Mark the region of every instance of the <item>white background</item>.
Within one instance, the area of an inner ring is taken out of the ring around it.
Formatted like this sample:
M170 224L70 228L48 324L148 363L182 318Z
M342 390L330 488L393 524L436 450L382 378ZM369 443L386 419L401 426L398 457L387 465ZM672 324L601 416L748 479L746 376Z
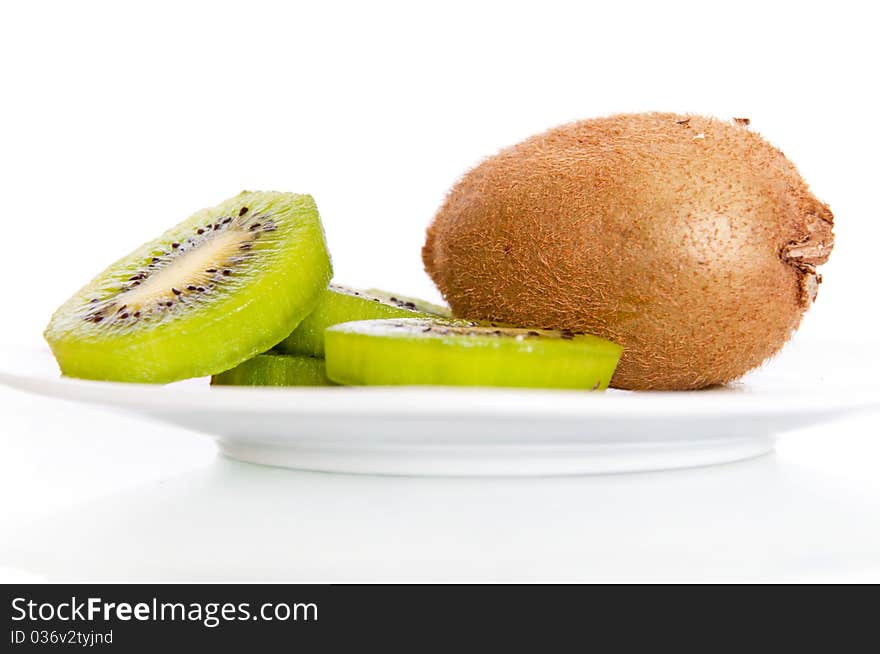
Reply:
M0 341L5 345L36 341L52 310L103 266L197 210L246 189L273 189L312 193L322 214L339 282L437 298L419 260L425 228L450 185L469 167L500 148L560 122L621 111L660 110L751 117L752 127L785 151L836 216L837 243L817 302L799 335L841 342L876 340L876 256L880 235L876 196L878 167L877 25L866 3L677 2L673 3L444 3L94 2L3 3L0 12L0 177L3 187L4 245L0 265L4 302ZM29 517L213 461L208 441L101 414L32 398L1 390L3 516ZM870 479L880 448L872 438L876 421L861 419L786 444L777 456L876 489L870 509L880 506L880 491ZM864 351L866 369L879 363L875 344Z

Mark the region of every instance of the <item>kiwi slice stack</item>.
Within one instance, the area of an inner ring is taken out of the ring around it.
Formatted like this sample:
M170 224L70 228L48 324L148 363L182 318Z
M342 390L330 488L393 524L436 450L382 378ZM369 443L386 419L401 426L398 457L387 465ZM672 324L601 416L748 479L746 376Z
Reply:
M420 300L376 290L361 291L332 283L322 294L316 306L288 337L276 345L271 351L244 362L234 369L212 378L212 385L295 386L330 385L334 383L326 376L324 360L325 352L325 330L335 324L353 321L395 317L449 317L448 309Z
M424 385L508 386L597 390L607 388L622 348L598 337L566 331L536 330L454 320L447 308L412 298L373 290L363 291L329 284L332 269L317 208L311 196L272 192L245 192L210 209L202 210L107 268L57 310L44 333L64 375L97 380L157 383L210 375L212 386Z

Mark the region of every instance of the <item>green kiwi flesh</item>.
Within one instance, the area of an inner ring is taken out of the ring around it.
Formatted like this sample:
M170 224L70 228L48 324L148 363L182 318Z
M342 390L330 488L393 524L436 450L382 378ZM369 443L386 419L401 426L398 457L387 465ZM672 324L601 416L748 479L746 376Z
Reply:
M334 385L326 375L324 360L306 356L294 356L272 353L265 353L248 360L228 371L213 376L210 384L214 386L323 386Z
M370 296L383 302L395 305L401 308L425 314L430 317L453 318L452 313L449 307L442 305L426 301L422 299L405 295L392 293L379 289L371 288L366 290L364 294ZM404 317L415 317L413 316L401 316Z
M511 328L460 321L448 321L411 318L349 322L330 327L325 334L327 374L336 383L354 385L404 385L483 386L604 390L608 385L622 351L618 344L593 336L563 331Z
M220 373L272 347L292 330L315 306L333 273L317 208L311 196L276 192L244 192L218 205L201 211L109 266L56 311L44 333L64 375L89 379L153 383L161 383Z
M451 316L447 308L421 300L376 290L361 291L338 285L332 284L324 292L315 308L284 341L275 346L275 350L285 353L323 357L325 352L324 333L328 327L341 323L360 320L391 318L402 318Z

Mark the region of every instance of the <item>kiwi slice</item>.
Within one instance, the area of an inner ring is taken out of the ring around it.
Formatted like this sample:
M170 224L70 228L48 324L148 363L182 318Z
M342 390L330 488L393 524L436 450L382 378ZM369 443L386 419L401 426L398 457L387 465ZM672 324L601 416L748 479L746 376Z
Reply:
M418 385L491 386L603 390L607 387L622 352L620 345L598 337L570 332L504 327L459 321L444 321L420 319L394 319L350 322L328 328L325 335L327 376L337 383L355 385Z
M313 309L331 277L331 265L317 209L311 196L276 192L244 192L215 207L202 210L108 267L55 312L44 334L65 376L114 381L162 383L223 372L270 348L288 334Z
M289 336L275 347L277 351L285 353L323 357L325 349L324 344L324 331L330 326L351 321L375 319L450 316L449 310L444 307L417 299L393 294L373 289L362 291L339 285L332 284L325 291L313 312L309 314Z
M228 371L212 376L211 385L252 386L325 386L334 384L326 376L324 360L307 356L294 356L272 353L265 353L248 360Z
M379 289L372 288L366 290L364 293L374 299L378 299L383 302L393 304L401 308L426 314L430 317L452 318L452 313L449 307L426 301L422 299L399 294L395 294Z

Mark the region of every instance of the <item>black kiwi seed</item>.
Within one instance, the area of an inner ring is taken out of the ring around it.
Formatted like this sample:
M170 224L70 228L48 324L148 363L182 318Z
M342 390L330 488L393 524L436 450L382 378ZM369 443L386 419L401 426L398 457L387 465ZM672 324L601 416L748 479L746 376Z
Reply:
M232 217L226 217L225 219L221 221L223 225L224 224L227 224L232 221ZM240 215L240 216L244 214L242 213L238 214Z
M221 273L225 276L229 276L231 274L231 270L226 269Z
M197 234L201 235L204 234L205 229L200 228L197 230Z
M178 242L173 242L171 245L172 249L176 249L180 247L180 243Z
M170 307L173 306L173 302L171 301L166 301L165 304L166 307Z
M120 315L120 319L125 319L129 317L129 313L125 312Z
M137 318L140 317L141 313L140 311L136 311L133 315L133 317Z
M192 291L196 291L197 289L197 287L193 285L188 285L186 288L187 290Z
M246 243L240 246L240 250L249 250L254 246L250 243Z
M260 228L261 227L261 223L258 222L253 224L249 227L250 232Z
M239 212L239 217L244 216L248 211L249 210L248 207L242 207ZM228 219L226 220L230 220L232 219Z
M204 272L211 273L216 273L217 271L217 269L216 268L212 268L210 269L206 269L206 271Z
M205 288L200 286L195 289L199 292L204 292L205 290Z
M179 289L172 287L171 290L174 295L180 295L183 293Z

